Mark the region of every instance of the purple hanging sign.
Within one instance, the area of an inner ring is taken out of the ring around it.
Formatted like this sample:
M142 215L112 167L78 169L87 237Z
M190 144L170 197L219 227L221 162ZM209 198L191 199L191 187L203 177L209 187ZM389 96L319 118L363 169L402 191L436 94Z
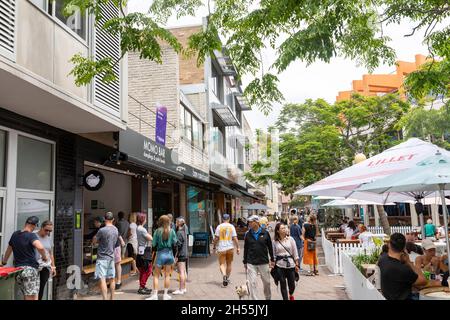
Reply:
M158 144L165 145L166 139L166 134L167 114L167 108L163 106L158 106L156 110L156 126L155 139Z

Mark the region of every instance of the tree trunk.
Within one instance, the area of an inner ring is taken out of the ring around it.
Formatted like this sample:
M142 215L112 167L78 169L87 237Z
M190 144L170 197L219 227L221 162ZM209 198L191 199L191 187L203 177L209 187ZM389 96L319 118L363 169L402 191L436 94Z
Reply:
M388 219L386 212L384 210L384 206L380 205L377 205L378 215L379 213L380 221L381 225L383 228L384 233L390 236L391 235L389 222Z

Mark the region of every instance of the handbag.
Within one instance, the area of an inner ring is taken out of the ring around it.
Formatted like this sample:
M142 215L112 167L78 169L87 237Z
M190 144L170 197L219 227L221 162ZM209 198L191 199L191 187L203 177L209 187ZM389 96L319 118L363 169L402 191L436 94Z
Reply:
M295 263L295 259L294 258L288 249L279 241L278 241L287 252L289 255L293 260ZM299 280L299 274L295 269L294 267L295 277L295 281L298 282ZM275 269L277 267L275 263L275 267L272 269Z
M307 243L307 250L310 251L314 251L316 248L316 242L312 240L309 240L308 238Z

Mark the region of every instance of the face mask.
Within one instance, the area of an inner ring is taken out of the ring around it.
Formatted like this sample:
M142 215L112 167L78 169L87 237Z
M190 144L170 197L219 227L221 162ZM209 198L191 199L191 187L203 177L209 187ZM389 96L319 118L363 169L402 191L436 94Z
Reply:
M264 228L267 226L265 224L261 224L261 227Z

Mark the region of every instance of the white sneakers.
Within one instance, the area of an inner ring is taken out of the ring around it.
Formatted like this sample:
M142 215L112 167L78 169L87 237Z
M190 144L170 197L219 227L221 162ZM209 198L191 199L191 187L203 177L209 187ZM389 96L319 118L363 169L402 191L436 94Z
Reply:
M186 293L187 291L187 289L181 289L183 290L178 289L171 294L176 295L181 295Z
M170 295L166 294L163 295L163 300L171 300L172 298Z
M158 300L158 295L157 293L153 293L150 297L145 299L146 300Z

